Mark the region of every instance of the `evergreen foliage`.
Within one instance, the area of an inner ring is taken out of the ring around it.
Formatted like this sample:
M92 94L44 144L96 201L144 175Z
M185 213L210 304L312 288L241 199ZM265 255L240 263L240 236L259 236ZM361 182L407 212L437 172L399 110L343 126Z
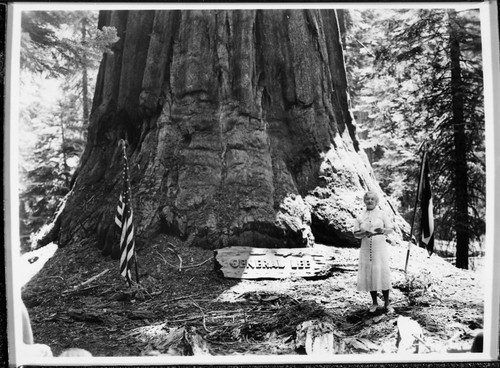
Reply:
M484 116L480 28L478 11L448 11L444 9L415 9L411 10L349 11L346 18L347 28L346 40L347 60L353 105L358 112L358 122L367 138L364 148L368 150L381 185L397 204L402 214L410 221L415 197L420 159L423 149L427 148L430 154L436 223L436 238L455 243L459 232L467 232L473 241L481 239L485 231L485 171ZM452 44L454 40L458 48L456 74L452 76ZM464 142L463 148L457 147L457 133ZM457 121L457 100L462 119ZM463 199L467 201L462 209L457 205ZM457 168L462 162L466 169L459 172ZM454 92L452 78L458 83ZM464 186L466 191L460 195L460 186Z
M53 77L58 77L75 74L78 68L85 67L96 68L103 52L110 51L109 45L117 41L116 30L111 27L103 27L101 30L97 29L97 12L85 11L27 11L22 13L21 20L22 35L21 40L21 68L32 72L45 73Z
M460 231L465 229L473 240L481 239L485 231L485 162L483 94L480 28L478 11L451 12L445 9L430 9L366 10L350 9L339 13L345 53L350 93L362 146L367 152L382 187L401 214L411 222L422 149L427 147L430 153L436 224L436 239L454 243ZM28 91L21 99L21 153L23 157L21 171L21 212L23 233L26 237L48 222L63 195L70 189L70 179L84 146L92 97L90 91L103 52L108 52L117 39L115 28L97 29L97 12L61 12L31 11L22 14L22 42L21 58L23 91ZM58 101L49 103L41 89L49 81L57 81L55 88L61 92ZM463 159L457 159L457 131L463 137ZM452 43L458 53L458 64L452 67ZM459 177L456 166L463 160L466 174ZM467 195L458 195L458 185L464 181ZM458 72L459 79L454 92L452 69ZM457 201L466 197L466 210L457 205Z
M30 11L22 13L21 25L22 29L21 50L21 75L22 95L20 101L20 148L21 160L20 175L21 181L20 198L21 236L23 249L30 245L30 237L45 224L51 221L52 216L61 200L70 188L70 179L85 145L88 120L92 97L89 91L93 91L93 86L99 62L103 52L110 52L109 46L117 41L116 30L109 28L97 29L97 12L83 11L72 12L54 11Z

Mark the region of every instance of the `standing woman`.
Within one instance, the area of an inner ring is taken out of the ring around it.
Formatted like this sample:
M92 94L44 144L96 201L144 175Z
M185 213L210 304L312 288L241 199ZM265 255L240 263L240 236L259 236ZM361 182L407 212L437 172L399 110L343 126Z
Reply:
M356 220L354 226L354 236L361 240L357 284L358 291L369 291L372 299L372 304L368 311L373 313L378 309L377 295L377 291L381 289L384 299L384 309L388 312L392 312L392 307L390 306L389 291L391 287L389 261L386 239L385 235L392 232L392 225L387 215L377 207L379 199L376 193L369 191L364 194L364 201L366 209Z

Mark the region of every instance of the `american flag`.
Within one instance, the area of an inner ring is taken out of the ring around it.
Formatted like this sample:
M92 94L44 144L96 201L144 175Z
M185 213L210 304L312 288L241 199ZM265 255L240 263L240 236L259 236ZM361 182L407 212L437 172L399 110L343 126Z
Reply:
M433 207L432 192L430 182L430 175L429 162L427 152L425 149L420 168L420 173L417 190L417 193L410 232L410 239L408 242L408 247L405 264L405 275L407 270L410 252L411 240L413 237L413 232L418 202L419 197L420 198L421 210L421 216L420 227L421 237L420 246L425 247L430 255L432 255L434 248L434 226Z
M121 144L123 152L123 158L124 160L122 177L123 181L123 187L120 195L115 218L115 222L118 226L120 230L120 269L121 275L125 277L130 286L131 284L131 270L135 257L135 246L134 231L133 212L131 204L131 193L128 166L128 162L126 152L126 142L121 139Z
M421 222L421 227L422 241L424 244L430 256L433 252L434 248L434 228L433 207L432 192L430 182L430 176L429 161L426 153L424 157L424 162L422 184L422 192L421 207L422 211Z

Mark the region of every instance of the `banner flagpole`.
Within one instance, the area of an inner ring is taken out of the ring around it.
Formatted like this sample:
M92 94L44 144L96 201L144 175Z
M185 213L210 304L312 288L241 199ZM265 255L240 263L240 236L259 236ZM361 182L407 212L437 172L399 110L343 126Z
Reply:
M424 163L426 159L427 154L427 150L425 146L424 150L424 154L421 162L419 179L416 196L411 226L407 252L406 257L404 272L407 273L407 268L409 260L410 251L411 245L411 241L413 237L413 233L416 215L417 208L420 195L424 171Z
M425 245L425 247L428 252L429 256L431 256L434 250L434 223L433 206L432 191L430 177L430 166L428 156L424 162L424 170L423 179L421 185L421 193L420 206L422 210L421 225L421 240Z

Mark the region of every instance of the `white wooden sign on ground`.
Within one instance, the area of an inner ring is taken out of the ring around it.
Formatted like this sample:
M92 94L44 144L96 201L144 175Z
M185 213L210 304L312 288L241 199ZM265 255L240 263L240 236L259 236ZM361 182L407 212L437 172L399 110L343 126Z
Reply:
M226 248L215 250L215 268L221 270L224 276L228 278L257 279L263 278L280 279L294 276L299 277L315 277L327 275L334 265L334 258L333 253L323 248L279 248L275 249L267 248L241 247L230 247Z

